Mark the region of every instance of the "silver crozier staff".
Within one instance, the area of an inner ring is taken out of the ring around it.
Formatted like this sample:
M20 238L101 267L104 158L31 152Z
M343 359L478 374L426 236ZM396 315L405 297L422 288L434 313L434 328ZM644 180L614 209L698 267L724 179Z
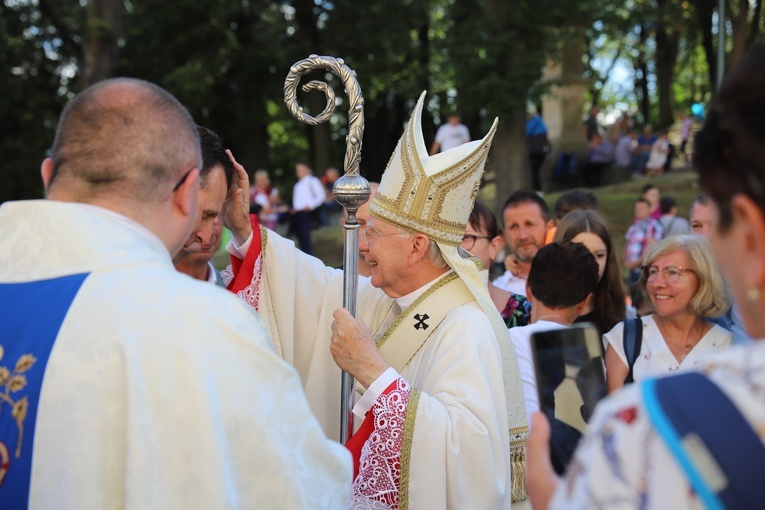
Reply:
M297 87L302 76L317 69L326 69L341 78L350 101L349 118L349 130L346 140L346 152L344 162L344 174L334 184L333 191L336 201L347 211L347 218L344 225L344 255L343 262L344 274L343 305L352 316L356 317L356 310L358 275L358 234L359 224L355 216L358 208L368 200L371 192L368 181L359 174L359 168L364 128L363 96L354 71L347 66L342 59L326 56L310 55L309 58L299 61L291 67L284 84L284 101L292 115L302 122L311 125L317 125L330 119L335 109L335 94L326 82L311 81L303 86L303 91L320 90L324 92L327 100L325 109L315 118L305 113L297 101ZM341 385L341 421L340 441L344 445L353 432L352 405L354 378L343 370Z

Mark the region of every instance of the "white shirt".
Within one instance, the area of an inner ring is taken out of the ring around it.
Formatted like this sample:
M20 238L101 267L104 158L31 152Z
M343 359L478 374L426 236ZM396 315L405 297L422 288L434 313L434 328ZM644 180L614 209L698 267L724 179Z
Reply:
M714 325L691 350L681 362L677 360L670 350L652 316L642 317L643 333L641 349L633 368L633 376L635 381L695 367L702 361L730 347L732 339L731 333L720 326ZM618 322L612 330L603 335L604 343L612 347L626 367L627 361L623 346L623 322Z
M526 297L526 279L515 276L512 272L506 271L503 275L495 279L492 283L497 287L503 290Z
M439 127L436 135L435 140L440 146L440 152L444 152L448 150L470 141L470 136L468 128L462 124L458 124L455 126L449 123L447 123Z
M540 407L538 390L531 346L531 337L535 332L548 331L567 328L566 326L552 321L538 320L537 322L524 326L509 328L509 333L514 345L519 365L526 407L526 411L530 426L531 415L536 412L540 411Z
M302 211L306 209L313 210L323 204L326 200L326 195L324 187L319 179L312 175L307 175L301 179L294 185L293 192L293 208L298 211Z

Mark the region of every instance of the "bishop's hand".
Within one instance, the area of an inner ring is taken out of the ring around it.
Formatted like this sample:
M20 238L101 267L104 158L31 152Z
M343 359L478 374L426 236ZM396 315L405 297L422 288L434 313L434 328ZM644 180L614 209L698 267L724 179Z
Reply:
M372 335L369 329L361 319L355 318L345 309L339 308L333 312L334 321L331 326L332 333L330 351L335 361L340 368L350 374L361 383L364 387L368 387L371 383L386 371L389 367L378 351Z
M243 166L236 161L230 150L226 150L235 170L232 186L228 194L221 213L222 220L227 228L232 232L238 246L240 246L245 243L252 233L252 225L249 218L249 177Z

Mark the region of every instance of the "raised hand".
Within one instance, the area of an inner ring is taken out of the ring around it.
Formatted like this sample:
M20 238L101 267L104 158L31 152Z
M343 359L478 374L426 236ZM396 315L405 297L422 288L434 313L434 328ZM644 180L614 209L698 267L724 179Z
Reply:
M232 233L238 246L242 245L250 236L252 232L252 225L249 218L249 177L243 166L238 163L230 150L226 151L235 169L234 179L221 213L222 220L224 224Z

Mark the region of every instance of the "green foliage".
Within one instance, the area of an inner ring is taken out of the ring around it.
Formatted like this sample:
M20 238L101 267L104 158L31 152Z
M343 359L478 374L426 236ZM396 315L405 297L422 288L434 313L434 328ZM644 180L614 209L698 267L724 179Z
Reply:
M658 101L654 84L657 27L679 40L672 92L677 106L685 108L693 101L708 101L711 88L706 77L708 57L693 21L699 1L681 2L654 0L534 0L393 0L382 2L303 0L175 0L126 0L119 54L115 56L114 74L142 78L163 86L179 98L199 123L216 131L250 172L265 167L285 195L291 189L296 159L314 160L322 153L326 163L341 166L347 130L347 101L339 105L329 127L317 135L317 128L304 126L290 116L282 102L282 88L289 65L314 53L343 57L356 72L365 98L366 127L362 156L362 174L378 181L418 95L428 89L428 101L422 127L427 145L432 141L437 126L449 113L458 112L474 134L483 134L495 115L501 117L500 130L514 152L522 152L524 109L528 100L537 100L544 90L540 83L548 58L560 58L585 39L589 49L582 62L584 75L593 80L592 96L607 104L622 99L635 106L642 100L631 82L619 89L601 63L614 61L646 72L648 115L656 116ZM0 65L5 75L0 81L0 112L4 136L0 137L3 162L0 174L0 200L41 196L38 167L52 141L56 120L65 102L79 89L84 41L111 28L88 12L87 2L58 2L51 0L5 0L0 5ZM520 173L525 171L520 156L511 163L494 161L496 169ZM309 95L298 96L308 111L317 104ZM329 78L339 98L345 98L337 79Z

